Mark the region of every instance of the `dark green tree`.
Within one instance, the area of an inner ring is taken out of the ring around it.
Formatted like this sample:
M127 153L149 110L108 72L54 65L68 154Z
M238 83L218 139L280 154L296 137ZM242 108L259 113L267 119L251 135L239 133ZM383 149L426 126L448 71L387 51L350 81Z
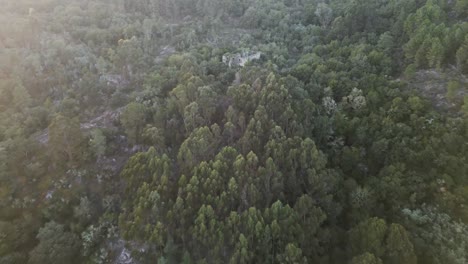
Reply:
M124 110L121 115L120 119L128 137L130 142L136 144L140 143L140 136L146 122L146 110L145 106L139 103L133 102L126 106Z
M79 238L75 235L69 232L65 231L64 226L53 222L49 222L43 227L39 231L37 238L39 240L39 244L29 253L29 264L56 263L79 263L79 257L80 245Z

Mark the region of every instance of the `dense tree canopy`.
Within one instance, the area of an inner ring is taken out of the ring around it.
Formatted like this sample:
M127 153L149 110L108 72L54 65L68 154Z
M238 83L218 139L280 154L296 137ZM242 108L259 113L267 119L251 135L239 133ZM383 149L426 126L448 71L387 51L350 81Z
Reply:
M468 262L468 77L468 1L425 0L325 0L117 0L0 0L0 207L0 263L245 263L460 264Z

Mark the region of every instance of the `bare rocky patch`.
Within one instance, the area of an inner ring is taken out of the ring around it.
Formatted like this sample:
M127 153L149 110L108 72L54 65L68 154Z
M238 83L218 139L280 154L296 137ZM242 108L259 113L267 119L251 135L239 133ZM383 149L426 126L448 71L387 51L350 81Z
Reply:
M434 70L436 69L424 70L420 70L415 73L413 77L407 79L409 87L418 91L421 96L429 100L436 109L447 111L458 111L460 105L463 100L464 96L468 95L468 78L464 75L458 72L455 68L451 68L444 71ZM459 88L452 97L452 99L448 98L448 86L451 81L459 82Z

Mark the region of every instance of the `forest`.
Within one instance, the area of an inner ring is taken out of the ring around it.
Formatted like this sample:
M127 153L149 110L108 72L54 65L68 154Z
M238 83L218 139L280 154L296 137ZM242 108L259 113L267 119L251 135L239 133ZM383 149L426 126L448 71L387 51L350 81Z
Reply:
M223 264L313 264L468 264L468 0L49 0L0 0L0 263L5 264Z

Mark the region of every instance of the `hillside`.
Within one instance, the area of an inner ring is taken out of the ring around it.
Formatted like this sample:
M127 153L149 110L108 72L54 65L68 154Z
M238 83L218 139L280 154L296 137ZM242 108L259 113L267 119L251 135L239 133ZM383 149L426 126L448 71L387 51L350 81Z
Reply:
M0 0L0 201L0 264L114 263L119 264L315 263L332 264L466 264L468 255L468 1L418 0L112 0Z

